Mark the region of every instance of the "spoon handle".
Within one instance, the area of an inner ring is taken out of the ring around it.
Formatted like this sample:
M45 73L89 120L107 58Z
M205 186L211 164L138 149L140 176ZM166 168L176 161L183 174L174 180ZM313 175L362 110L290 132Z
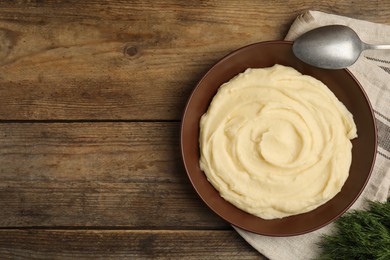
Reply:
M390 44L366 44L364 45L365 49L377 49L375 50L384 49L390 49Z

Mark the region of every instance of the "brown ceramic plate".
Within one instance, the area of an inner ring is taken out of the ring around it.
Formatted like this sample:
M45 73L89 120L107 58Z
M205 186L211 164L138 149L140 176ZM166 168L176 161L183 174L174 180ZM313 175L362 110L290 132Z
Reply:
M367 97L361 86L348 70L324 70L307 65L296 58L292 52L292 43L283 41L274 41L257 43L239 49L226 56L210 69L197 85L189 99L182 118L181 137L182 158L189 178L196 191L205 203L218 215L233 225L255 233L271 236L287 236L303 234L320 228L333 221L346 211L359 196L366 184L371 172L375 158L377 144L376 139L376 130L373 112ZM265 220L242 211L223 199L206 178L205 174L199 168L199 119L206 112L213 97L221 85L248 68L272 67L275 63L292 67L304 74L310 75L320 80L327 85L330 89L354 116L358 131L358 138L352 140L353 147L352 152L352 163L349 176L341 191L332 200L312 211L306 213L274 220Z

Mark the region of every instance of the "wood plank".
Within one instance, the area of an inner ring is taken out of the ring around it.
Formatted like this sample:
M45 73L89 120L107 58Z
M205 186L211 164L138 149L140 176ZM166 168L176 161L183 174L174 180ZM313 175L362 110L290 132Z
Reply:
M214 1L130 1L53 1L4 2L0 4L0 101L0 120L40 120L61 119L80 120L86 119L153 120L158 119L179 120L186 101L192 89L204 73L219 59L236 48L258 41L282 39L296 16L308 9L313 9L365 19L375 22L390 23L390 2L384 1L369 4L350 0L340 1Z
M0 227L41 226L105 226L135 228L191 229L204 228L226 229L229 225L212 213L198 197L191 186L181 162L179 144L179 123L149 123L135 122L132 123L0 123Z
M86 231L68 230L0 230L0 254L1 258L32 259L97 259L127 259L131 258L144 259L170 259L174 258L199 259L264 259L252 248L233 230L221 231L138 231L122 230L112 231L90 230Z

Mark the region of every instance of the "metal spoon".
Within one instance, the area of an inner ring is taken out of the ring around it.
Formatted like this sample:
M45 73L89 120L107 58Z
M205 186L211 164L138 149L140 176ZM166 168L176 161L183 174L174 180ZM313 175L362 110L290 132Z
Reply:
M362 51L369 49L390 49L390 45L375 45L362 42L354 30L349 27L341 25L330 25L326 26L320 27L305 33L296 39L293 45L293 52L299 59L313 66L328 69L338 69L345 68L355 63Z

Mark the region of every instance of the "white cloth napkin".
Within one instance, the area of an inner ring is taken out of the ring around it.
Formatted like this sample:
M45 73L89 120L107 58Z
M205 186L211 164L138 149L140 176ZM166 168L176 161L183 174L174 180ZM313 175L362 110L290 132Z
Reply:
M383 50L381 51L365 51L356 63L348 68L360 82L367 94L374 109L378 131L378 149L374 168L370 179L362 194L350 209L364 209L368 200L384 201L388 198L390 185L390 50ZM283 260L284 259L312 259L319 255L319 249L317 244L321 239L321 234L330 234L334 229L334 224L329 224L323 228L304 235L289 237L269 237L254 234L235 227L238 233L250 244L262 254L271 259ZM363 21L316 11L309 11L297 17L292 25L285 39L288 40L293 40L303 33L316 27L333 24L340 24L349 26L355 30L363 41L374 44L386 43L390 44L390 26Z

